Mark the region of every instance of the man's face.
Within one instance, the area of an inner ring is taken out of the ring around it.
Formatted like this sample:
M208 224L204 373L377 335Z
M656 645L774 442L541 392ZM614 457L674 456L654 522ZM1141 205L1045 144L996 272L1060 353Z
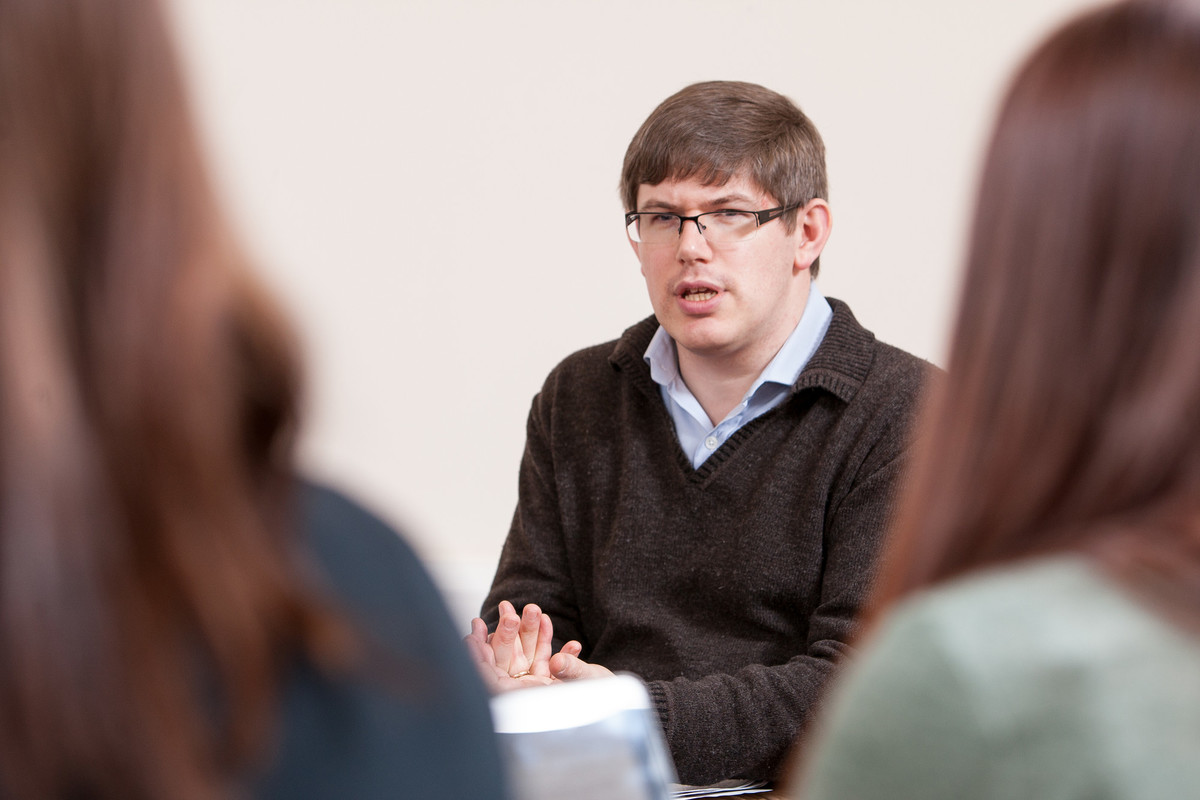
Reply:
M781 218L762 225L752 239L733 243L709 243L692 222L685 222L679 239L665 244L631 243L639 259L655 315L677 344L681 366L698 359L761 370L795 327L807 302L810 280L807 269L820 250L813 254L802 219L791 234ZM746 177L736 176L723 185L705 185L695 179L667 180L655 185L641 184L637 196L637 211L663 211L687 216L724 209L756 211L779 206L778 202Z

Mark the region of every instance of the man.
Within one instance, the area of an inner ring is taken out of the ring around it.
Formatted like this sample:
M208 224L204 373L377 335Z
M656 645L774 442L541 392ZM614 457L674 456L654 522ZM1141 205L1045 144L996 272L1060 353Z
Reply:
M646 282L655 315L631 327L618 340L577 352L556 367L533 402L520 474L519 501L489 597L467 640L496 689L629 671L646 681L682 782L704 784L734 777L771 779L849 642L887 516L890 491L903 459L906 427L928 364L874 339L842 303L824 298L812 283L830 228L823 145L812 123L786 98L754 84L712 81L687 87L658 106L635 135L625 157L621 186L629 237Z

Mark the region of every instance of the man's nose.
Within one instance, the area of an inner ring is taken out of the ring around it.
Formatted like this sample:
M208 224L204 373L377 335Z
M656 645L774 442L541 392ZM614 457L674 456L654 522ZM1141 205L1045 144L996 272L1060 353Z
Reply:
M703 227L698 219L686 219L681 221L681 226L677 246L677 251L680 258L686 260L707 254L709 250L708 240L702 235Z

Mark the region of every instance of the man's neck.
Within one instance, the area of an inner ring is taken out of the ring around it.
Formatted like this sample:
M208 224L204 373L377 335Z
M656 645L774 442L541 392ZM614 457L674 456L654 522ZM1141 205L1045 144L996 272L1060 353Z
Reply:
M678 353L680 375L707 415L712 425L717 425L738 405L773 356L773 352L762 363L732 359L730 364L711 357L700 357L682 350Z
M804 312L803 304L795 314L787 319L771 338L756 342L755 346L730 353L697 353L675 346L681 378L708 416L712 425L717 425L739 404L797 327Z
M796 329L804 315L811 293L811 284L805 283L803 292L788 305L786 315L779 324L749 345L730 352L697 352L681 347L676 341L676 357L681 377L714 426L722 422L731 411L740 404L747 393Z

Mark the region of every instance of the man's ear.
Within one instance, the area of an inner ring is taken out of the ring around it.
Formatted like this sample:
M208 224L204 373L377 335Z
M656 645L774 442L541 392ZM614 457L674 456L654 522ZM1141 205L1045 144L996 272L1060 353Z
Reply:
M820 198L814 198L798 211L796 222L796 249L794 267L797 271L808 269L821 254L830 234L832 225L831 211L827 202Z
M627 232L627 239L629 243L640 263L640 254L639 243L635 242L629 237Z

